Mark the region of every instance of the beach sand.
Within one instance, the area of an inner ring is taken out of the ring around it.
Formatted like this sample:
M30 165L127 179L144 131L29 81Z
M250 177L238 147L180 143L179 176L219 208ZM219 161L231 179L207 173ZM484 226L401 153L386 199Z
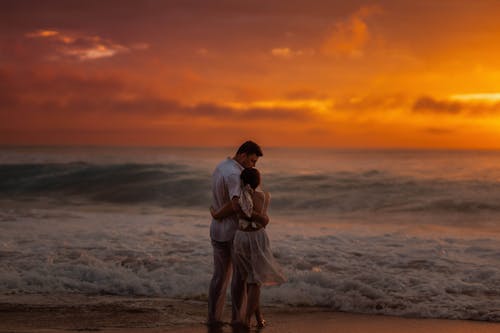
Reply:
M109 296L105 295L87 296L79 294L63 295L0 295L0 332L84 332L100 332L153 333L166 332L185 333L189 332L218 333L238 333L243 330L233 329L228 323L219 328L209 329L204 324L207 306L205 300L187 300L158 298ZM500 332L500 323L436 319L420 319L333 312L323 308L266 306L262 308L269 325L262 330L252 327L251 331L261 331L266 333L283 332L295 333L304 332L341 332L346 333L369 332L389 332L426 333L430 332L485 333ZM229 320L230 309L228 307L225 314Z

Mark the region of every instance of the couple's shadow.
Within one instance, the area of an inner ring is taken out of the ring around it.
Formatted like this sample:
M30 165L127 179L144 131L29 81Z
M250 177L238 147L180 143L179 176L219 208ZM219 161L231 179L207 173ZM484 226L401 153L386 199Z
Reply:
M207 329L207 333L241 333L256 332L260 332L264 329L260 327L253 327L249 328L245 326L239 325L234 325L224 324L226 325L208 326Z

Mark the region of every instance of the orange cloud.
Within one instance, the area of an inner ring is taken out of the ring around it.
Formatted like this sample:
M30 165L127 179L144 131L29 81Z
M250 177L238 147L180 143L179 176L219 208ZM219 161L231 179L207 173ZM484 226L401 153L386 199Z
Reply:
M271 50L271 54L274 56L281 57L290 57L292 54L292 52L290 48L275 48Z
M409 99L406 95L399 93L401 94L387 94L356 96L345 96L336 100L335 107L337 110L344 111L354 111L361 114L362 112L369 113L377 111L386 111L394 109L402 109L407 107Z
M196 50L196 53L201 56L205 56L209 54L209 53L208 49L204 48L200 48Z
M52 47L51 53L48 57L49 59L56 60L62 57L84 61L112 57L120 53L130 52L132 49L139 50L143 50L149 48L149 44L145 43L135 43L128 47L99 36L91 36L80 33L64 33L54 30L46 30L41 29L25 34L25 37L32 39L43 39L49 42Z
M348 18L347 20L337 22L333 30L323 44L322 50L325 54L334 55L344 55L356 57L362 56L364 48L370 37L370 33L366 19L371 16L381 11L379 7L375 6L369 6L367 7L362 7Z
M46 37L50 37L59 35L59 32L54 30L46 30L41 29L25 34L26 37L31 38Z
M289 58L297 56L308 55L314 55L315 51L313 49L299 50L292 50L291 48L285 47L283 48L274 48L271 50L271 54L276 57L287 58Z
M92 60L102 58L111 57L115 55L120 52L125 52L130 49L117 44L110 45L100 44L95 45L90 45L86 47L78 48L71 47L61 50L62 53L67 56L74 57L80 60Z

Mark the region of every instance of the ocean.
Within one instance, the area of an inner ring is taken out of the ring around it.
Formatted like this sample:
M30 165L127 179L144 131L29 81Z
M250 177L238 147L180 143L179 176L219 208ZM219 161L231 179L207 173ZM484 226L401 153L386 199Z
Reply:
M263 188L271 193L270 223L267 229L275 256L289 279L284 285L262 289L262 303L285 306L320 306L339 311L433 318L446 318L500 321L500 152L485 151L369 150L350 150L267 148L257 165L262 174ZM212 255L209 235L211 192L210 174L221 160L234 154L233 148L108 148L86 147L2 147L0 154L0 294L67 293L163 297L206 300L212 269Z

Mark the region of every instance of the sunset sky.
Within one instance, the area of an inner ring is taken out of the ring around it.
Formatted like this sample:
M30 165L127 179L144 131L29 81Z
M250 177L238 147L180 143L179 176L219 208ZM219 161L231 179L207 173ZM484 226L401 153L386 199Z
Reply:
M500 1L477 0L384 0L380 1L286 0L177 0L84 0L80 1L56 0L5 0L0 5L0 145L11 145L233 146L250 137L265 146L286 146L352 148L411 148L500 149Z

